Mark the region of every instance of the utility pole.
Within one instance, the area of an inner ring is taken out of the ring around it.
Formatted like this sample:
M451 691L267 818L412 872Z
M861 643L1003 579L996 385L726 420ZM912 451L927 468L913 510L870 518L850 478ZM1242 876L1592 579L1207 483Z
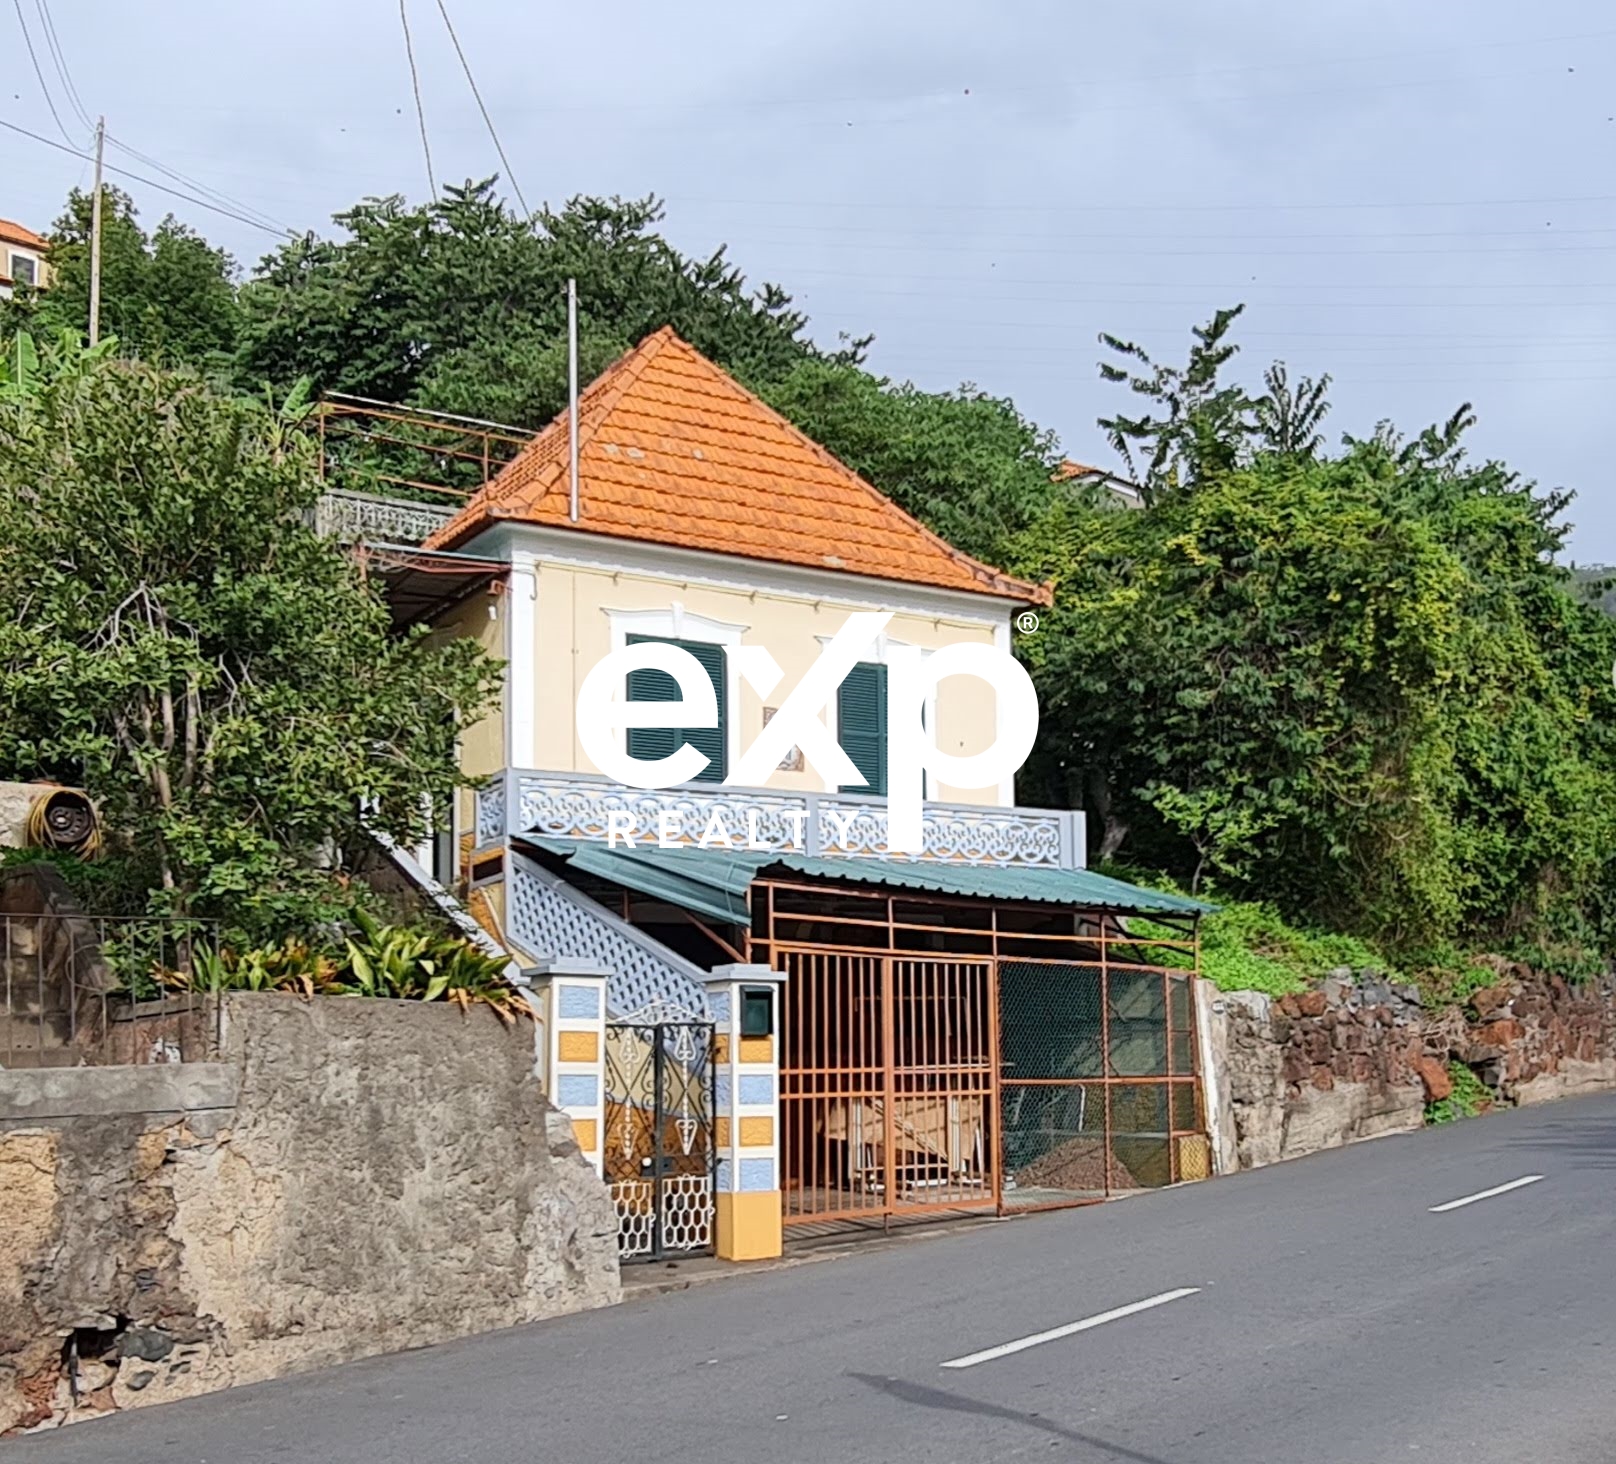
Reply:
M88 338L91 348L98 344L101 283L102 210L102 177L105 130L103 116L97 122L92 220Z

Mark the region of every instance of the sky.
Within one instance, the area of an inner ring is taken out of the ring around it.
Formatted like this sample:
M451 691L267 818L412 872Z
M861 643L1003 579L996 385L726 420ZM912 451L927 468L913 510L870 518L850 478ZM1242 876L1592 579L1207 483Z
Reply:
M1079 460L1119 468L1095 420L1125 403L1097 374L1102 330L1182 360L1192 328L1221 306L1245 302L1236 373L1255 385L1269 360L1333 378L1330 434L1366 434L1385 419L1412 433L1473 402L1472 451L1575 494L1570 558L1616 563L1616 514L1607 426L1616 377L1616 11L1597 0L1311 0L1130 0L1129 5L965 0L709 0L699 8L638 0L595 6L444 0L521 192L531 207L581 194L664 197L668 238L698 256L723 244L750 280L789 288L822 343L873 332L871 369L936 390L968 382L1012 399ZM396 0L282 0L274 6L187 0L16 0L0 9L0 120L63 143L22 39L21 11L69 141L83 151L90 135L66 96L44 33L47 14L82 108L107 117L109 163L171 183L128 147L290 231L330 231L330 215L365 195L425 196L428 182ZM405 0L435 174L451 182L502 170L435 0ZM45 230L91 167L80 158L0 128L0 214ZM113 174L151 227L170 209L251 269L275 235Z

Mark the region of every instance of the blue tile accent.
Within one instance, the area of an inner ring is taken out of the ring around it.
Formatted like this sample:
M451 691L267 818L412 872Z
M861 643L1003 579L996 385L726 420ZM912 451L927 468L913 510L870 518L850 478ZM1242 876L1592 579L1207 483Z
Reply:
M717 1164L715 1184L717 1192L724 1193L731 1192L731 1175L732 1169L731 1162L727 1159L721 1159Z
M708 1000L711 1017L719 1031L727 1031L731 1017L731 1008L730 991L726 990L710 992Z
M730 1112L732 1106L731 1097L731 1077L728 1071L721 1069L715 1075L715 1111L719 1114L726 1114Z
M598 1100L598 1085L595 1076L587 1074L564 1074L559 1077L557 1085L557 1103L562 1109L594 1107Z
M594 1019L600 1016L600 987L569 984L560 984L558 991L558 1017L566 1019Z
M763 1105L775 1103L774 1079L772 1075L764 1074L744 1074L739 1077L739 1100L742 1105L753 1104Z
M751 1158L744 1158L739 1161L740 1169L740 1192L770 1191L775 1188L775 1168L773 1159Z

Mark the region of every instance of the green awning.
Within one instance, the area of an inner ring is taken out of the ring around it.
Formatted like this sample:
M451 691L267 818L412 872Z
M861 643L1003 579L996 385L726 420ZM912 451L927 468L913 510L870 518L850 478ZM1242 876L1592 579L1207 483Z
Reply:
M1086 870L978 865L919 860L819 857L794 854L744 854L715 849L609 848L602 843L532 836L526 841L566 860L570 867L724 923L750 925L746 894L760 869L775 867L813 878L884 886L976 899L1057 904L1079 909L1099 909L1138 914L1209 914L1215 907L1187 897L1144 888Z

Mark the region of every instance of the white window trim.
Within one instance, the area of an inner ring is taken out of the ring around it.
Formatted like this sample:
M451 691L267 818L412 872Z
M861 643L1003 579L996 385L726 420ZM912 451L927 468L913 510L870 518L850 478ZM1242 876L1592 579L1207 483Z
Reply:
M611 649L614 653L625 648L630 635L659 637L720 645L726 649L725 699L726 743L725 749L726 775L736 767L740 754L740 704L739 681L727 653L730 648L739 648L747 626L718 620L687 611L682 602L675 600L666 608L624 610L602 607L610 626ZM619 728L616 733L619 751L627 753L627 729Z
M529 768L536 766L538 697L537 676L537 639L539 632L538 561L530 554L518 552L512 554L506 597L505 634L505 762L508 767Z

